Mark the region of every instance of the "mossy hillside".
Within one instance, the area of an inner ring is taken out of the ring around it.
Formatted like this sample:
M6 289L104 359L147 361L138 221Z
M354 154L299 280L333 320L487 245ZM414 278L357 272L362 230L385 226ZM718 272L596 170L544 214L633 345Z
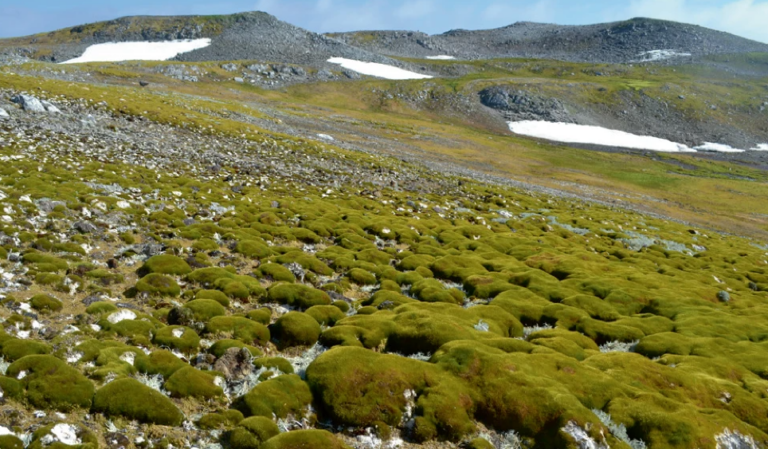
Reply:
M171 248L185 248L187 235L212 236L252 232L252 223L258 223L259 238L274 240L275 260L300 261L319 270L336 265L329 259L303 252L289 231L296 224L286 219L301 215L303 224L322 218L338 224L340 239L324 238L320 223L311 227L326 249L345 244L336 259L376 274L387 289L371 294L347 282L336 283L342 290L331 290L348 298L342 304L366 305L365 314L342 318L322 334L321 341L329 346L348 345L404 354L428 352L430 363L384 354L397 362L372 361L393 370L412 371L435 382L425 389L404 374L391 374L418 391L416 437L459 439L475 420L524 433L543 446L561 446L567 443L541 422L575 419L599 434L600 424L588 413L593 407L609 411L617 422L627 425L631 435L659 447L695 447L728 427L761 439L764 366L764 293L750 285L764 283L764 252L750 241L699 230L694 235L686 226L603 207L494 187L479 187L467 182L461 194L425 194L383 189L375 196L356 189L340 190L323 199L321 190L304 189L305 200L275 190L247 197L253 200L224 202L234 212L214 224L183 226L163 216L137 212L135 219ZM188 364L149 339L165 329L143 312L136 319L103 328L97 338L145 338L143 343L153 354L135 357L135 369L142 373L162 373L166 380ZM181 189L191 203L206 205L181 179L123 166L83 164L83 177L112 179L98 169L126 174L114 180L128 187L145 182L147 191ZM49 194L73 204L90 204L67 192L76 182L65 182L67 173L21 160L12 170L1 167L4 193L25 194L24 173L29 172L60 189ZM246 316L218 316L210 319L205 339L242 338L255 345L248 323L266 324ZM102 359L114 373L130 374L129 364L117 361L125 349L103 346L92 359L86 342L78 346L89 355L72 366L91 376L87 361ZM228 267L210 270L211 282L249 274L254 265L242 265L244 257L211 256L211 261ZM426 278L437 291L465 290L456 303L429 303L412 288ZM381 252L402 261L412 256L430 256L411 266L382 266L378 259L356 254L373 248L374 234L383 240ZM691 254L671 250L660 244L632 250L628 230L685 246ZM594 347L614 341L639 342L635 354L602 354ZM214 179L200 183L202 195L226 195L227 184ZM327 280L310 269L301 284L320 291ZM184 298L194 298L198 289L207 287L188 275ZM283 223L270 229L257 219L267 209ZM586 235L576 234L549 221L546 216L557 216L559 222L590 230ZM138 297L135 304L148 310L169 299ZM505 208L514 217L497 224L499 208ZM31 325L4 312L9 324ZM471 209L475 218L453 211L461 206ZM502 395L501 384L510 386L516 397ZM353 372L352 364L333 363L339 370ZM422 211L407 204L414 200L428 204ZM730 291L730 302L718 300L719 291ZM461 393L458 405L442 392ZM519 406L530 407L530 415L515 414ZM458 267L451 258L465 259L473 263ZM434 204L444 209L443 217L430 211ZM403 283L399 294L387 280ZM111 311L96 314L101 325ZM542 399L535 404L526 388ZM693 245L706 246L707 251L693 250ZM18 232L4 224L4 232ZM278 209L268 204L274 196ZM66 259L74 268L81 263ZM722 402L726 391L731 403ZM245 305L244 315L255 305Z
M184 417L180 410L165 396L133 379L125 378L114 381L99 389L96 393L93 400L93 410L108 416L122 417L144 423L175 426L180 425Z

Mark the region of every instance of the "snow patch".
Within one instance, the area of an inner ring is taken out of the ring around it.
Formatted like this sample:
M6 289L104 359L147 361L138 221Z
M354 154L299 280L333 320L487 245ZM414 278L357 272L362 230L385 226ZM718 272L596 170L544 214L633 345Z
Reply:
M159 42L134 42L104 43L89 46L80 57L63 62L63 64L68 64L92 62L112 62L136 60L148 60L161 61L170 59L180 54L207 47L212 43L210 38L190 40L178 40Z
M135 357L136 357L135 353L129 351L124 353L119 357L120 360L125 362L133 366L135 361Z
M0 426L0 436L14 435L14 433L10 430L7 428L3 426Z
M728 145L715 143L705 142L704 144L693 148L698 151L712 152L733 153L742 153L746 150L736 149Z
M343 58L335 57L328 60L329 63L338 64L345 68L361 74L392 80L430 79L432 76L420 74L384 64L372 63Z
M124 309L113 313L106 319L112 324L116 324L122 321L127 320L134 320L138 317L132 310Z
M758 144L756 147L751 149L753 151L768 151L768 143L764 144Z
M182 337L184 333L184 329L178 328L172 330L172 335L176 338L180 338Z
M455 60L456 58L452 56L446 55L439 55L435 56L427 56L426 59L433 60Z
M538 121L521 121L519 122L509 122L509 129L516 134L561 142L599 145L664 152L696 152L687 146L664 139L648 136L641 136L616 130L612 130L601 127L566 123Z
M50 434L54 436L57 441L66 445L76 445L81 444L80 440L77 436L77 427L73 425L61 423L54 426L51 430Z
M670 59L678 57L690 57L692 53L683 52L679 52L674 50L668 49L653 50L644 52L637 55L640 59L636 62L658 61Z
M317 134L317 137L324 140L333 141L335 140L332 136L325 134Z

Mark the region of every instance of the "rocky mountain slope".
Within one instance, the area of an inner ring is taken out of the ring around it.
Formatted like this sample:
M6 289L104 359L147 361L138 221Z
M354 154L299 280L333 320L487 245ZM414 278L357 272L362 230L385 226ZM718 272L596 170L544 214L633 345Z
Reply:
M266 13L254 12L223 16L193 16L161 17L149 16L127 17L105 22L94 23L32 36L0 40L0 47L9 52L37 59L59 62L80 56L89 45L110 42L145 41L161 41L177 39L211 38L213 43L209 47L182 55L180 59L187 61L205 61L256 60L287 63L320 65L331 57L342 57L365 61L392 62L389 58L347 45L319 34L310 32L281 21Z
M386 55L410 58L421 58L429 56L446 55L462 59L523 58L557 59L567 61L625 63L636 61L649 61L659 58L685 59L686 55L695 57L716 54L732 54L768 51L768 45L694 25L650 19L637 18L628 21L584 26L568 26L523 22L496 29L471 31L467 30L454 30L438 35L404 31L367 31L331 34L332 37L348 44ZM647 53L658 50L670 50L678 55L659 53Z

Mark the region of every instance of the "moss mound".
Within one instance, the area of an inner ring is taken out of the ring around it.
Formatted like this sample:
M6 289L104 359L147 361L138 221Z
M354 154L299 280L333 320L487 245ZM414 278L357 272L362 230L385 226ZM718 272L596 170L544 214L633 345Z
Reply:
M269 418L259 416L255 416L241 421L235 429L230 432L226 437L229 444L232 449L258 449L262 443L273 437L279 435L280 431L276 424Z
M226 315L226 309L217 301L209 299L196 299L185 304L184 307L192 311L193 315L195 321L203 322L207 322L212 318Z
M200 343L200 338L194 330L183 326L165 326L157 331L153 340L156 345L163 346L173 349L176 349L184 353L189 354L196 352Z
M186 261L176 256L165 254L150 257L139 270L138 272L142 277L152 273L181 276L186 275L192 272L192 269Z
M268 301L291 306L299 309L304 310L317 305L327 305L331 304L331 300L327 293L301 284L294 284L278 283L268 289Z
M351 449L335 437L332 433L322 430L300 430L281 434L270 439L261 445L260 449Z
M113 381L97 391L93 401L93 410L108 416L122 417L131 420L136 420L143 423L174 426L179 426L184 418L183 414L170 400L160 393L132 378L124 378Z
M114 304L106 302L96 302L86 307L86 313L93 315L98 315L117 311L118 309Z
M268 257L273 253L268 246L261 242L252 240L245 240L238 243L235 250L238 253L250 258L256 259L260 259Z
M223 389L215 384L213 375L203 372L190 366L187 366L176 371L165 383L164 388L170 392L172 397L181 398L192 397L206 399L212 398L223 395Z
M208 321L205 328L207 333L214 334L226 335L250 345L263 345L270 341L271 336L268 327L244 317L232 316L217 316Z
M261 308L254 310L250 311L245 315L250 319L264 325L270 325L272 318L272 311L268 308Z
M94 387L91 381L77 370L67 365L64 361L49 355L30 355L17 360L8 367L7 375L17 379L22 371L27 374L19 381L26 391L26 399L35 407L65 411L69 411L76 408L90 408L94 397Z
M20 439L15 436L11 435L4 435L0 437L0 447L7 449L24 449L24 443Z
M302 416L306 407L312 402L313 398L308 385L298 376L292 375L282 375L259 384L249 392L234 403L234 407L243 413L245 417L260 416L271 418L273 414L279 418L284 418L290 414L297 416Z
M195 299L204 299L213 300L219 303L224 307L230 307L230 302L229 298L225 293L218 290L202 290L197 292Z
M62 302L55 298L51 296L47 295L36 295L30 299L30 304L32 308L39 311L44 313L57 312L62 310L63 306Z
M306 310L305 313L313 318L321 325L333 326L337 322L346 317L345 313L337 307L333 305L328 306L314 306Z
M150 296L167 297L179 297L181 290L177 282L172 278L162 274L152 273L139 280L135 287L137 292L149 294Z
M266 263L260 266L257 273L262 277L270 279L276 282L285 282L292 283L296 281L295 276L291 271L282 265L274 263Z
M320 325L317 320L308 314L299 312L289 312L278 319L270 328L272 339L282 348L298 346L313 346L318 340L320 335L321 329Z
M32 340L26 340L11 338L0 343L1 352L4 358L8 361L14 361L30 355L39 355L51 353L51 347L45 343Z

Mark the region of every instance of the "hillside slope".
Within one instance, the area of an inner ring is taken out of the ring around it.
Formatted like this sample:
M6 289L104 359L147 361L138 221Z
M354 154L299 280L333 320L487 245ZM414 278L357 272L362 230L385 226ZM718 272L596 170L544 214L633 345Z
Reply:
M386 55L415 58L440 55L450 55L461 59L520 58L556 59L567 61L621 63L654 59L666 55L646 53L657 50L670 50L679 54L689 54L694 57L705 55L756 52L768 52L768 45L699 26L659 20L636 18L627 21L583 26L568 26L523 22L496 29L471 31L465 30L454 30L437 35L403 31L368 31L330 34L334 38L355 46Z
M181 55L180 59L188 61L205 61L256 60L301 64L321 64L331 57L342 57L366 61L391 62L388 58L359 49L281 21L261 11L221 16L141 16L120 18L115 20L84 25L31 36L0 40L0 49L32 58L55 62L60 62L80 56L89 45L110 42L145 41L164 41L176 39L188 39L211 38L213 43L207 48Z

